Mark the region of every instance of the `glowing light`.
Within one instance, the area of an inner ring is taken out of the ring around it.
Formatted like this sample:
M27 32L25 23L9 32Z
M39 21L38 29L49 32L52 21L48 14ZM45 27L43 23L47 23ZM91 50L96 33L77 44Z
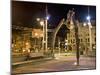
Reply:
M68 42L68 40L65 40L65 42Z
M43 20L42 22L41 20L40 25L43 26L44 24Z
M84 23L83 22L83 26L86 26L88 24Z
M91 24L92 23L88 22L88 25L91 26Z
M91 17L89 16L87 16L87 20L90 20Z
M77 62L74 62L74 65L77 65Z
M70 27L70 29L73 29L74 28L72 24Z
M49 15L45 18L48 20L49 20L50 16Z
M35 33L35 37L36 36L39 34Z
M65 45L68 45L68 43L65 43Z
M26 50L23 50L24 53Z
M28 53L30 53L30 50L28 48Z
M29 45L28 41L26 44L27 45Z
M38 21L40 21L40 18L35 19Z

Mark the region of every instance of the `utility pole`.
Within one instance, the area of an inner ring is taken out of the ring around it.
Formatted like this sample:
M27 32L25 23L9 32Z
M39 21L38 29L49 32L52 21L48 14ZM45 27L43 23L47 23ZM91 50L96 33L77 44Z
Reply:
M91 50L88 52L92 52L92 35L91 30L92 26L90 21L90 17L89 6L88 7L88 17L87 17L89 29L89 36L90 40L89 38L90 46L89 50Z
M47 53L48 49L48 34L47 23L48 25L47 20L48 22L47 15L48 15L47 4L46 5L46 13L45 26L45 32L46 30L45 35L45 50Z

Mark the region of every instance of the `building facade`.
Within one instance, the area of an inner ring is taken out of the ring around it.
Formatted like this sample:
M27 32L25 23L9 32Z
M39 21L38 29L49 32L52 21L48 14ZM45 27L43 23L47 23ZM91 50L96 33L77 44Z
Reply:
M79 38L79 44L80 54L83 54L88 55L89 54L90 40L89 27L90 26L83 26L83 24L79 24L78 32ZM71 32L69 33L67 33L67 37L68 43L67 50L72 50L74 53L76 50L76 43L75 34L75 30L73 29L69 31ZM91 35L92 33L91 38L91 43L92 41L91 45L92 43L92 49L93 55L95 55L96 45L96 27L94 24L91 28Z

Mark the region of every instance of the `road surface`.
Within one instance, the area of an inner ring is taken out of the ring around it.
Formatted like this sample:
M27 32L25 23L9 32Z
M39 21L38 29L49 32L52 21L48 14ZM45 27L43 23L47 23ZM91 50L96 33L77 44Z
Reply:
M49 72L64 71L69 71L78 70L82 70L95 69L96 67L95 57L82 57L84 56L80 57L80 65L78 66L76 66L76 57L74 56L59 56L55 59L54 59L46 61L37 62L33 63L29 63L16 67L12 68L12 72L13 74L26 73L34 73L45 72Z

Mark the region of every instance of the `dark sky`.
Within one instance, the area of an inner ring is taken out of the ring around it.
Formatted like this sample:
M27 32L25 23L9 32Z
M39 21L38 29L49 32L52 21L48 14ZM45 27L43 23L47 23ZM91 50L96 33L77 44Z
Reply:
M27 2L13 1L12 4L12 24L25 26L30 27L34 27L39 24L37 23L36 19L37 17L41 17L41 18L45 17L45 9L46 5L45 3ZM78 17L79 21L85 21L86 19L87 14L88 16L88 8L87 6L77 5L60 4L55 4L49 3L47 4L48 10L48 12L50 16L50 18L48 22L50 27L56 27L61 19L63 18L67 18L66 17L68 10L74 8L76 13L76 17ZM96 8L97 7L93 6L88 7L90 8L90 13L91 19L95 20L96 18Z

